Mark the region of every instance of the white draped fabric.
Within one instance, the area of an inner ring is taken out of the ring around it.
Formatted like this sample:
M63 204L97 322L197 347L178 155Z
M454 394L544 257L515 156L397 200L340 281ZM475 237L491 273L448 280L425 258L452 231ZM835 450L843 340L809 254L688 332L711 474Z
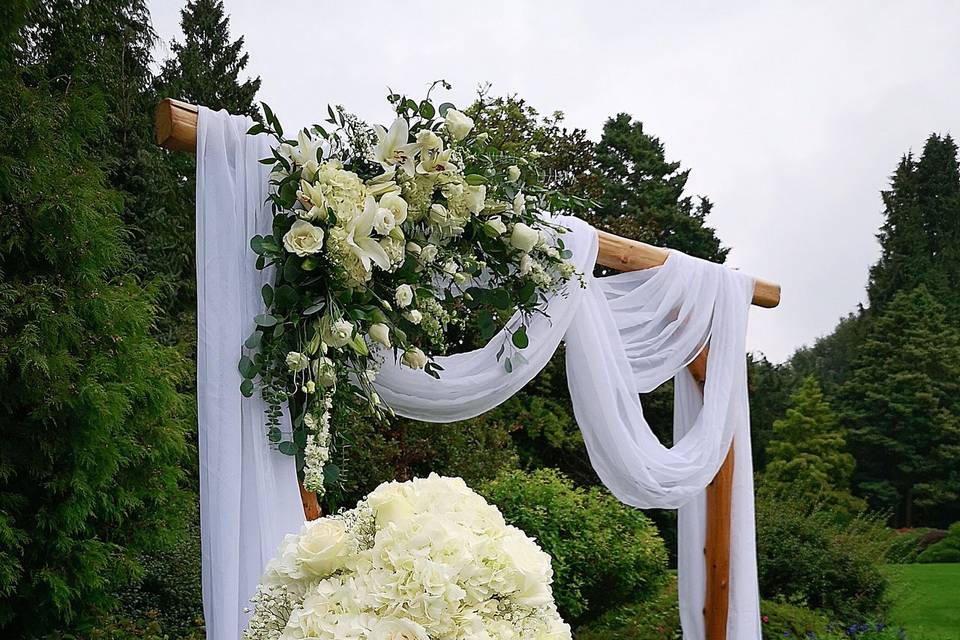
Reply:
M572 281L565 294L552 297L547 317L537 316L526 327L531 345L522 352L527 362L508 373L495 356L509 337L504 331L479 350L437 359L444 369L440 380L387 361L376 381L379 394L400 415L432 422L448 422L479 415L511 397L542 369L563 339L571 399L592 463L603 483L623 502L641 508L679 508L679 558L680 606L685 639L704 640L703 610L706 578L703 552L706 524L705 488L720 468L732 441L736 440L732 516L732 538L728 638L760 640L760 630L744 339L753 283L749 276L674 251L660 268L600 278L591 276L598 249L595 229L573 217L553 219L570 230L563 239L585 281L582 288ZM205 608L209 639L235 638L245 600L255 590L256 577L283 534L299 527L301 519L291 462L266 448L259 401L240 399L236 363L242 339L250 332L264 275L255 271L246 240L270 221L261 210L266 173L256 160L267 155L266 143L243 135L250 120L201 110L198 132L198 271L199 283L202 506ZM646 423L638 394L650 391L675 377L674 447L662 445ZM701 390L685 368L710 341L705 388Z

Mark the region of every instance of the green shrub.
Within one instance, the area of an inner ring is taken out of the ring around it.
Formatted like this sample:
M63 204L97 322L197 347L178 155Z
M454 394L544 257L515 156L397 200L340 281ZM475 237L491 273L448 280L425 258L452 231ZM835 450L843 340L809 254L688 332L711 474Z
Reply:
M940 541L930 546L918 556L917 561L921 563L953 563L960 562L960 522L956 522L948 528L947 535Z
M894 533L890 547L886 554L887 562L895 564L908 564L916 562L919 555L930 546L944 538L947 532L939 529L921 528L898 530Z
M821 612L815 611L803 606L780 601L761 600L761 608L762 632L764 640L781 640L786 637L807 638L810 633L819 635L826 633L829 622L828 617Z
M541 469L528 474L518 471L507 472L482 487L480 492L500 508L506 520L537 539L539 544L552 556L554 572L554 593L561 615L572 625L585 623L620 605L644 600L658 593L666 577L666 554L663 543L649 519L640 511L623 505L605 490L576 488L570 480L554 469Z
M660 592L653 598L634 604L623 605L604 614L594 621L577 629L575 634L576 640L681 640L681 634L676 577L671 575Z
M768 599L804 604L815 609L821 609L833 619L848 620L864 620L881 616L890 607L887 598L888 581L881 568L892 537L878 516L863 515L847 522L838 521L833 512L820 506L760 490L756 499L758 566L761 596Z

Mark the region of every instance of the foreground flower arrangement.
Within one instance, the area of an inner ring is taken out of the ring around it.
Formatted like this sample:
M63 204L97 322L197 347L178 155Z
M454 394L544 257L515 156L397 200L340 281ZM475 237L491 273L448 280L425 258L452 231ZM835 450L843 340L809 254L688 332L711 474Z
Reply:
M267 311L255 318L257 329L246 342L247 353L239 360L243 394L252 395L256 380L268 407L269 439L285 454L295 455L305 488L320 493L337 478L338 468L330 462L337 412L356 405L378 417L391 415L372 385L379 367L388 357L439 378L441 367L433 360L468 334L488 341L509 316L519 310L521 323L510 328L498 358L507 371L524 362L521 351L527 347L526 322L534 313L544 313L547 295L564 287L574 273L558 227L542 213L569 207L569 200L541 186L531 162L502 153L486 134L474 132L474 119L445 103L435 108L428 94L420 103L394 93L388 97L398 116L388 128L367 125L340 109L328 108L330 131L318 124L298 132L295 139L286 139L276 115L264 104L266 124L256 124L249 133L269 133L278 141L270 159L273 234L251 238L259 269L275 267L275 281L261 290ZM280 424L287 407L293 425Z
M381 485L353 510L306 523L299 534L285 537L276 557L269 562L254 600L255 606L244 640L298 640L303 638L356 640L562 640L571 638L571 631L558 615L551 591L552 571L549 556L520 530L506 524L498 510L467 487L460 478L431 477Z

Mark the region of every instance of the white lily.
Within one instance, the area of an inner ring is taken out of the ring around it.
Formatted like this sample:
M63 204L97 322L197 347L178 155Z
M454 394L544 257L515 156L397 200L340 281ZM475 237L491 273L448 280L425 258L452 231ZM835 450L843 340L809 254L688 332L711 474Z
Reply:
M378 142L374 150L374 159L386 170L398 165L402 167L407 174L413 176L415 167L414 158L419 147L416 143L408 143L409 135L409 128L405 119L397 118L392 124L388 132L381 125L375 125L374 129L377 136Z
M297 135L298 145L293 151L292 155L294 160L303 167L303 174L309 181L316 177L319 166L318 155L318 150L322 149L323 141L319 135L312 139L305 131L301 130Z
M456 164L451 161L452 149L447 149L442 151L437 150L421 153L421 161L416 168L417 173L429 175L457 169Z
M376 199L371 196L367 196L363 212L353 217L346 225L347 236L345 241L350 250L361 262L365 270L369 272L371 268L371 262L376 264L382 269L387 271L390 267L390 261L385 251L375 239L370 238L379 208Z

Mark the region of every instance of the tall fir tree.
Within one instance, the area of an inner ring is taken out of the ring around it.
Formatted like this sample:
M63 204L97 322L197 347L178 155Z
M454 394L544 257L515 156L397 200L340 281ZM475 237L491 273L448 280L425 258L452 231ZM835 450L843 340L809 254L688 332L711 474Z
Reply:
M960 333L948 322L944 307L922 283L915 290L898 292L873 321L855 358L848 379L839 390L837 406L843 425L848 428L850 448L857 461L854 483L858 490L874 507L892 510L897 524L909 527L919 522L946 524L959 515L957 500L960 487Z
M124 196L110 187L103 144L110 136L117 95L110 95L70 74L85 62L78 59L60 75L46 66L51 59L70 60L76 54L51 47L46 4L38 14L19 15L21 30L4 32L0 65L0 194L4 223L0 229L0 413L4 443L0 450L0 636L12 638L63 637L63 630L83 624L112 606L112 594L138 571L137 553L169 542L188 507L180 465L186 455L185 429L186 399L176 390L188 367L173 350L160 346L152 333L155 287L125 272L130 263L121 214ZM87 36L110 34L79 21L72 26ZM114 25L132 16L113 16Z
M667 161L664 146L659 139L646 133L641 122L633 120L628 114L620 113L606 122L596 153L596 173L598 177L599 206L595 217L598 223L621 235L677 250L715 262L723 262L729 250L722 246L713 229L705 224L713 205L707 197L701 197L695 205L693 197L684 194L690 170L681 170L681 163Z
M850 493L850 481L855 463L853 456L846 449L845 434L839 425L836 415L824 398L817 379L808 375L791 398L785 417L774 422L772 438L766 446L767 463L763 475L764 484L773 490L794 496L802 496L807 503L819 501L842 513L852 515L864 508L865 504Z
M933 134L927 139L919 161L910 154L904 156L892 177L890 189L882 193L885 221L878 236L881 247L881 257L871 269L868 290L872 310L880 313L898 292L911 290L922 283L953 312L960 311L960 172L957 159L957 147L951 137Z

